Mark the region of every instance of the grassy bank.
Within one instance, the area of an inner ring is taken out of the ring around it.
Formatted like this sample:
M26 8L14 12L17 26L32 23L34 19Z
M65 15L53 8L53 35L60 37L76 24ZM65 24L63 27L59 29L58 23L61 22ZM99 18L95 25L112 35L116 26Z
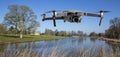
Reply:
M28 42L32 42L46 40L44 41L51 40L58 39L67 38L62 36L58 36L44 35L40 35L36 36L30 35L24 35L23 39L20 39L19 36L13 35L0 35L0 44L11 43L15 43Z

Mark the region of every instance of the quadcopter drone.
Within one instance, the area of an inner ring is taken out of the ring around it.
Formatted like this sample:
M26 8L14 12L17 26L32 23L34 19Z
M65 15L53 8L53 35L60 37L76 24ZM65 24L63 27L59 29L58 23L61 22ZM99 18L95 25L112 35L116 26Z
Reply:
M57 10L50 10L52 11L48 11L41 15L42 17L42 21L49 20L53 20L53 25L56 26L56 21L54 20L64 20L64 22L69 21L67 22L76 23L80 23L82 19L82 16L86 16L99 17L100 18L99 25L100 27L101 23L101 22L103 18L103 13L106 13L110 11L100 10L98 14L90 13L84 12L77 10L63 10L65 11ZM46 17L47 12L48 13L52 13L52 16L50 17ZM59 13L58 14L58 12L59 12Z

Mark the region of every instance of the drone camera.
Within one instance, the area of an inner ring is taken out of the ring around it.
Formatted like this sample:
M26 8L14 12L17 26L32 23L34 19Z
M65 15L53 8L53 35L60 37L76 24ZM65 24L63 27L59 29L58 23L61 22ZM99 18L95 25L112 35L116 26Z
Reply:
M80 22L80 18L78 16L74 16L73 18L73 22Z

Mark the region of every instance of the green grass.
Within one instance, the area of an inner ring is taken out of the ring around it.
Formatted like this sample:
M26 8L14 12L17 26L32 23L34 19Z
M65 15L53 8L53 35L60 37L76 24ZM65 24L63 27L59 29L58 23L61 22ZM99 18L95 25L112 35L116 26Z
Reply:
M0 44L11 43L15 43L28 42L32 42L45 40L46 41L58 39L67 38L62 36L58 36L46 35L40 35L36 36L30 35L23 35L25 36L21 39L20 40L19 36L13 35L0 35Z

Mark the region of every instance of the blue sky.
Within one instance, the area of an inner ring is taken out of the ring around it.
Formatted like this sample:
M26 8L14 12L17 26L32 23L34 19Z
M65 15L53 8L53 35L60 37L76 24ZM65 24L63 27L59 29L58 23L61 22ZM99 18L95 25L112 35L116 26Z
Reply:
M95 32L100 33L98 32L103 32L107 29L108 29L110 25L109 24L110 19L114 18L115 17L119 17L120 15L120 10L119 12L120 8L119 6L120 4L120 0L0 0L0 23L2 23L4 19L3 19L5 14L10 10L7 9L9 5L13 5L15 4L20 5L24 5L28 6L34 11L37 16L37 19L40 23L40 27L37 28L37 31L44 32L44 31L46 28L54 30L58 29L59 30L71 31L73 30L77 31L80 30L89 34L89 33L94 31ZM56 27L53 26L53 22L51 21L46 21L42 22L42 19L40 15L46 11L48 11L49 10L78 10L82 11L87 12L95 13L100 10L108 10L112 11L109 13L105 13L104 16L104 17L102 21L102 25L100 26L98 25L99 21L99 18L95 17L89 17L83 16L82 18L82 22L80 23L70 23L68 22L64 23L61 19L60 21L56 21L57 25Z

